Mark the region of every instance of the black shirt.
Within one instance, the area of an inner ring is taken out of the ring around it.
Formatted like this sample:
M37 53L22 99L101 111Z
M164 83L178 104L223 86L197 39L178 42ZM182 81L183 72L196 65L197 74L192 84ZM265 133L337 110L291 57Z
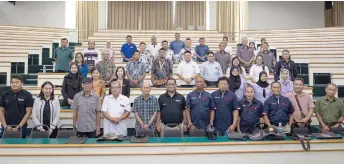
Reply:
M52 101L48 100L44 100L45 102L45 104L43 110L43 124L48 126L50 127L51 112L50 103Z
M7 125L19 125L19 124L25 115L26 113L26 108L29 107L33 107L33 103L34 101L31 93L23 89L18 92L13 92L11 89L4 92L1 97L0 103L0 107L3 107L5 110L5 118Z
M294 113L294 109L291 102L290 101L287 97L281 96L278 97L274 95L270 97L264 102L264 107L263 114L268 116L269 120L272 125L278 126L280 122L284 126L288 123L289 119L289 115L293 114Z
M252 133L256 125L257 125L260 123L260 119L263 115L263 104L258 99L254 98L251 103L245 98L241 100L240 100L237 105L237 108L239 112L240 120L240 129L242 133Z
M281 61L278 61L274 69L275 73L274 72L274 77L275 81L278 81L280 78L280 70L282 69L286 69L288 70L291 77L290 81L294 81L294 79L298 77L297 66L295 62L291 60L289 60L288 64L287 62L283 60L279 60Z
M161 122L164 124L179 124L183 122L183 111L185 110L186 102L185 97L182 95L176 92L172 97L166 93L159 96L159 100L158 98L159 103L161 119Z

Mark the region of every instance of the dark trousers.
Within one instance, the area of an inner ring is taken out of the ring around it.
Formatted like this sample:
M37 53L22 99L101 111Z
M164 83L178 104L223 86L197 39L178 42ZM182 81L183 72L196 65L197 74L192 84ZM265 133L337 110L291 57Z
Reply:
M94 132L77 132L77 136L82 137L92 138L96 138L96 131L92 131Z

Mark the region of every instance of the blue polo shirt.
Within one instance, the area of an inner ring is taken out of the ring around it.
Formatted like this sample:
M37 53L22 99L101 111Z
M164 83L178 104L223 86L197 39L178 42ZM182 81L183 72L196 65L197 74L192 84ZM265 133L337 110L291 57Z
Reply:
M207 45L201 46L202 45L197 45L195 49L196 53L200 56L202 57L207 55L206 54L210 51L210 50L208 46ZM203 62L198 58L197 58L197 62ZM207 57L206 60L204 61L207 61Z
M274 95L265 100L264 105L264 109L263 114L268 116L269 120L272 125L278 126L280 122L284 126L288 123L289 119L289 115L293 114L294 113L294 109L291 102L290 101L287 97L281 96L276 96Z
M169 48L169 49L173 50L174 54L179 54L182 49L185 48L185 43L183 41L179 40L177 40L179 41L175 40L171 42Z
M218 90L217 90L212 93L212 97L213 97L216 109L215 114L215 118L214 125L216 130L218 131L225 132L233 123L233 111L237 110L236 109L237 100L236 96L233 92L229 91L228 91L223 94Z
M240 120L240 129L242 133L251 133L253 132L256 125L260 123L260 119L263 115L263 104L258 99L254 98L251 103L245 98L241 100L240 100L237 105L237 108L239 112Z
M132 58L132 57L134 53L137 49L135 44L131 43L130 44L126 43L124 44L123 44L120 51L122 52L120 53L123 53L126 58ZM123 62L127 62L124 58L123 61Z
M194 126L198 129L204 129L209 125L210 121L210 111L215 109L214 103L211 95L208 91L199 92L195 90L195 91L190 92L187 96L186 103L187 108L190 109L191 120Z

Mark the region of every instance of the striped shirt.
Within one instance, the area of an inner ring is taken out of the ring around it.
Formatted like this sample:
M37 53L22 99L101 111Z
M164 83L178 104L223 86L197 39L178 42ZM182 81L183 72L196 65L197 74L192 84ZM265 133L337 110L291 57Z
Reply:
M141 95L136 98L135 98L132 111L133 113L137 113L138 115L141 119L144 124L148 124L155 112L161 111L160 110L158 100L158 98L154 96L150 95L149 96L147 100L145 100L143 95ZM152 126L154 126L155 122L156 121L153 121ZM138 124L140 123L136 122L137 125L140 125Z

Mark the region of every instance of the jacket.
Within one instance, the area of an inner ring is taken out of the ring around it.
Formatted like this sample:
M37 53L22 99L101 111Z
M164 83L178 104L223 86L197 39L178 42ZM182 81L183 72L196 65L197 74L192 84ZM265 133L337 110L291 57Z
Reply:
M32 119L35 125L42 125L43 123L43 112L46 101L42 100L39 97L35 99L32 111ZM60 117L60 103L58 98L56 96L53 100L49 101L50 105L51 112L50 121L50 127L51 129L55 129L57 127ZM41 129L43 127L38 127L38 129Z

